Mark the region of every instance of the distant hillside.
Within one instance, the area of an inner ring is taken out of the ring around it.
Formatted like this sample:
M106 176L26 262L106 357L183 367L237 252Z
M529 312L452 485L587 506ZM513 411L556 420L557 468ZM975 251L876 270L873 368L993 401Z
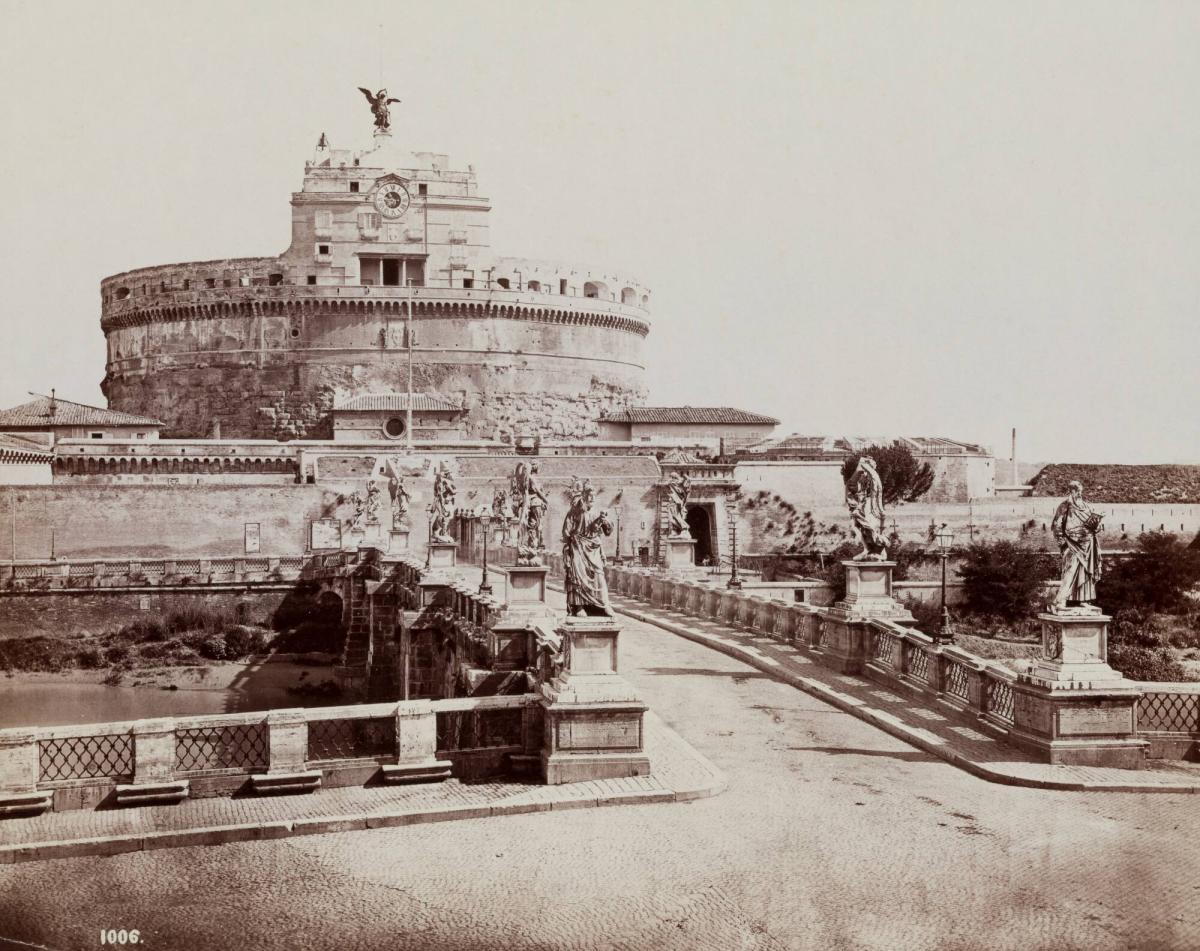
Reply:
M1031 482L1034 496L1066 496L1069 481L1076 480L1083 484L1086 499L1097 502L1118 503L1146 503L1161 502L1200 503L1200 465L1115 465L1049 464Z

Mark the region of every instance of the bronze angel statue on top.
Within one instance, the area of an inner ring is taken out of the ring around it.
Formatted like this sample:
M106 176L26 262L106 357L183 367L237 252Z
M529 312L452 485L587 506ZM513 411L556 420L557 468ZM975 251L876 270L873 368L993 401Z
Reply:
M374 124L377 131L386 133L390 128L389 104L398 103L402 100L388 97L386 89L381 89L373 95L367 88L358 87L367 99L370 105L374 118Z

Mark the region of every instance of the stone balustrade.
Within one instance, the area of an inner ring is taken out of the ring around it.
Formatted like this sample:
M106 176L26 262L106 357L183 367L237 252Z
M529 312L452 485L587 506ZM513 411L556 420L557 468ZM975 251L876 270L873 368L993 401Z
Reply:
M536 731L536 694L512 696L409 701L81 725L0 730L0 816L112 804L121 805L268 791L316 789L319 785L350 785L375 780L402 782L438 780L455 774L456 755L480 749L501 748L525 751Z
M20 592L46 590L100 588L133 588L234 584L264 584L292 582L302 577L309 559L304 556L270 556L248 555L160 559L64 559L18 560L0 564L0 586L7 590Z
M950 643L941 643L914 629L886 619L869 620L870 641L863 673L867 678L901 689L921 701L966 718L994 735L1003 736L1014 728L1014 686L1019 676L1006 666L976 656ZM829 608L762 597L754 593L670 577L654 569L609 565L607 571L610 590L615 594L770 637L809 650L820 661ZM1143 692L1137 707L1137 736L1150 741L1150 758L1187 758L1200 752L1200 683L1150 683L1133 685Z

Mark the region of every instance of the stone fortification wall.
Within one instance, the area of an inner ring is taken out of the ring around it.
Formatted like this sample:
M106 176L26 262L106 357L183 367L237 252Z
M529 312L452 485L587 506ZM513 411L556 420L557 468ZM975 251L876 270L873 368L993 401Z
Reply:
M904 542L927 543L930 525L947 524L955 533L955 545L965 545L973 541L1022 540L1035 547L1049 551L1058 550L1050 529L1051 518L1061 499L1028 497L1021 499L994 499L963 503L911 503L887 509L887 526L890 532L894 527ZM1200 531L1200 504L1100 504L1093 505L1106 519L1100 538L1103 549L1121 551L1134 547L1138 534L1162 529L1190 540ZM851 524L845 506L840 504L806 505L796 500L791 500L801 512L810 510L818 529L812 544L821 549L830 549L851 538ZM744 551L770 551L778 542L776 535L764 533L761 514L753 512L739 521L739 539L745 539Z
M278 259L249 259L243 274L234 261L152 268L117 275L102 282L103 320L109 352L103 388L112 407L164 420L164 437L204 437L219 420L222 436L242 438L329 438L329 413L336 399L368 393L405 392L408 385L408 316L411 308L413 331L413 389L463 400L467 407L466 435L491 436L497 431L541 432L557 439L595 435L598 416L645 399L642 345L649 328L642 307L608 299L497 289L296 286L282 283Z
M48 558L53 550L58 557L109 557L236 556L244 554L245 524L258 523L263 556L295 555L307 549L309 520L333 517L348 520L354 511L346 499L352 491L365 492L366 477L381 459L356 457L354 465L323 470L318 484L245 485L181 484L100 485L67 483L12 488L0 494L0 522L9 528L0 533L0 559L13 557L9 540L15 537L17 559ZM471 510L491 505L494 488L507 488L519 458L539 462L539 475L549 500L545 537L549 549L559 548L561 525L569 506L567 490L574 475L589 479L596 490L596 507L612 509L622 524L622 551L652 538L660 472L653 457L566 457L466 456L432 455L401 457L398 463L411 496L410 519L413 546L424 546L427 536L426 508L432 501L433 471L440 462L447 461L456 475L458 508ZM605 549L611 553L616 543L612 537ZM386 528L389 512L380 513Z
M267 623L291 589L290 585L276 585L269 589L258 587L252 590L204 589L165 591L151 589L137 590L88 589L85 593L54 591L20 594L0 592L0 637L61 636L72 633L99 635L122 627L139 618L161 619L173 612L203 607L256 623Z

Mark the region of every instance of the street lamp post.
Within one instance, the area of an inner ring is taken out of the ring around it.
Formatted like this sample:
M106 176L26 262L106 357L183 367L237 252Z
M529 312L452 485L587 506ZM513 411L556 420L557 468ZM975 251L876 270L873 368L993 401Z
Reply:
M482 578L479 588L479 593L491 595L492 589L489 580L488 557L488 534L491 517L490 513L486 508L481 511L479 520L483 533L483 545Z
M731 546L732 550L731 567L731 575L726 587L737 589L742 587L742 582L738 574L737 533L737 528L736 513L735 509L731 508L728 510L729 523L731 530Z
M426 568L429 568L431 563L431 551L433 542L432 527L434 508L434 504L430 504L426 507L427 515L427 549Z
M941 586L941 614L939 627L934 639L941 641L944 640L948 641L954 639L950 626L950 619L946 601L947 567L948 560L954 539L954 533L944 522L935 535L942 563Z

